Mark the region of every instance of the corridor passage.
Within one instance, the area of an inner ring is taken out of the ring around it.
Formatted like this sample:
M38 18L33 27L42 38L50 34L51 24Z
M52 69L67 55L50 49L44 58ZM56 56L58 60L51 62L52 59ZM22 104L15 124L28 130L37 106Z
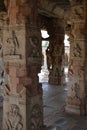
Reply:
M71 115L66 113L64 108L65 106L65 101L67 93L67 91L68 87L66 86L49 85L48 83L42 83L43 91L43 98L44 114L44 123L49 129L50 130L87 130L87 116L81 116Z

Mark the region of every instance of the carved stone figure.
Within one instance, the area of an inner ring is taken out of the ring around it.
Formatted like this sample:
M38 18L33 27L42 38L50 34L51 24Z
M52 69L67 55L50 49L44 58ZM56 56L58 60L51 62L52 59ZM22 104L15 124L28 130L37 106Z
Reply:
M80 84L76 83L74 85L75 97L78 98L79 98L78 94L80 87L79 89L79 85Z
M13 104L10 106L9 112L7 113L6 126L7 127L6 130L23 130L22 118L19 112L19 107L17 105Z
M73 56L78 57L82 57L82 52L81 48L77 42L75 46L73 49Z
M33 106L31 116L31 123L30 124L31 130L41 130L42 125L42 121L43 117L42 119L42 113L39 105L37 104Z
M9 43L8 54L11 55L15 55L16 49L15 51L15 47L13 43L13 39L12 38L8 38L7 41L8 45Z
M29 46L31 54L29 52L29 57L39 57L40 55L39 49L38 44L39 46L39 41L37 37L35 36L31 37L29 39L30 46Z
M16 53L16 49L20 47L19 46L18 40L14 31L12 31L12 37L7 39L8 49L7 55L15 55Z

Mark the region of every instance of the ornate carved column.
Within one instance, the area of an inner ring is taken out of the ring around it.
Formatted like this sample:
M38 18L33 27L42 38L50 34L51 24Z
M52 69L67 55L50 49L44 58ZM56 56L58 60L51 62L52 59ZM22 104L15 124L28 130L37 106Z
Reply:
M8 82L5 87L4 90L3 112L3 130L30 130L41 130L43 126L43 115L42 96L42 89L38 79L38 74L40 70L41 66L41 59L42 55L41 46L41 35L40 30L37 26L36 20L37 16L37 0L28 0L30 1L24 0L9 0L8 7L8 17L4 17L7 19L4 23L3 30L3 54L5 69L8 75Z
M85 114L86 110L86 93L85 89L86 85L85 75L85 71L86 55L86 40L87 42L85 35L86 29L85 31L86 19L86 6L87 4L85 0L80 0L76 1L74 0L70 0L71 2L71 25L70 42L71 40L70 49L70 55L69 72L69 83L68 94L66 102L66 112L78 114Z
M48 32L50 36L49 47L48 47L46 52L48 60L47 63L48 63L49 77L49 83L52 84L56 84L61 85L62 79L62 73L63 75L62 71L63 73L62 68L62 56L64 52L64 42L63 44L64 37L64 33L63 26L60 25L59 20L55 19L56 20L52 20L51 26L49 24L49 28L50 27L52 27L48 29Z

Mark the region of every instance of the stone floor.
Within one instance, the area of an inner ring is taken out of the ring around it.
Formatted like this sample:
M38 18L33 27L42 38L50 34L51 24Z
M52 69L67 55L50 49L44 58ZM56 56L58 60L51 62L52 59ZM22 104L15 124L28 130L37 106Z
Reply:
M44 123L49 129L50 130L87 130L87 116L82 116L70 115L65 112L65 108L64 110L66 103L65 105L65 100L67 93L67 89L68 91L67 85L65 86L50 85L47 83L42 83L43 91L43 99L44 115Z

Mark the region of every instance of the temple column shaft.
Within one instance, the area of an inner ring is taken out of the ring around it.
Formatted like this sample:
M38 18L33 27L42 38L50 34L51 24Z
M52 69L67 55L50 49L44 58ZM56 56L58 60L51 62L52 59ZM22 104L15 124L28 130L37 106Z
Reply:
M85 15L86 9L85 11L86 7L85 1L78 1L74 2L74 0L72 0L71 3L71 35L70 39L72 39L71 43L70 44L70 55L69 72L69 81L68 94L66 102L66 111L70 113L81 114L85 114L86 110L86 95L85 88L86 84L85 75L85 70L86 54L85 55L86 47L85 49L86 41L85 33L86 17L86 13Z
M40 72L41 66L42 55L41 48L41 34L40 30L37 26L37 0L29 0L26 5L26 1L18 1L14 0L14 1L10 0L8 6L8 12L7 19L9 22L5 21L3 27L3 56L6 73L8 74L8 81L4 89L3 113L3 130L30 130L28 129L32 130L34 129L39 130L43 129L43 120L42 89L38 79L38 73Z
M64 53L64 30L63 26L61 26L60 22L59 22L57 19L53 20L51 24L53 24L49 26L48 27L48 32L50 36L49 41L49 45L46 52L47 56L48 60L47 58L48 62L46 63L48 63L49 77L49 82L50 84L54 84L61 85L62 83L62 73L63 75L62 71L63 73L62 66L62 57ZM51 28L49 28L51 26L53 27Z

